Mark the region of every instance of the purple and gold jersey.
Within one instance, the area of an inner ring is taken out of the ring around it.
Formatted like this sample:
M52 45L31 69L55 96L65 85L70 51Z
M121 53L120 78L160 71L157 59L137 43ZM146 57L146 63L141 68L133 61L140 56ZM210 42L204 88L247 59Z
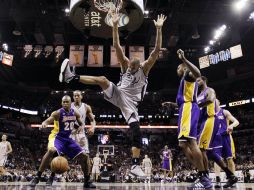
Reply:
M178 137L179 141L185 141L187 137L188 138L196 139L197 135L197 129L199 114L200 110L197 104L197 96L198 86L197 82L192 82L185 79L189 76L189 72L187 72L180 82L180 85L177 96L177 100L176 100L179 107L178 128Z
M209 104L205 107L202 108L201 111L200 115L202 120L207 119L209 117L215 116L216 114L216 100L213 100L215 101ZM200 93L197 99L198 103L198 105L200 105L207 101L206 99L207 95L207 90L210 88L206 88L203 92Z
M76 121L76 117L74 111L75 110L71 108L69 113L68 113L62 108L58 111L60 111L60 117L58 121L54 121L54 128L51 132L51 134L55 134L54 135L63 137L68 138L70 135L74 127L74 125Z
M227 128L229 124L229 122L223 112L223 109L219 109L221 110L217 113L217 117L220 123L220 128L219 133L222 135L226 135L227 133Z
M171 159L170 156L171 158L170 150L163 150L162 154L163 156L163 160L166 161L170 160Z
M198 86L197 82L191 82L186 80L186 77L183 77L180 83L180 85L177 96L177 100L176 100L179 107L184 103L193 102L193 103L197 102L197 96Z

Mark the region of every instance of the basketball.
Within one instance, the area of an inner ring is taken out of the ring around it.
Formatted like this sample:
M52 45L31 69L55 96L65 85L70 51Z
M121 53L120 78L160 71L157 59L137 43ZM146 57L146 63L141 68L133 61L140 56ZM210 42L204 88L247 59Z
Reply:
M61 156L57 156L59 157L56 157L52 160L51 165L51 171L57 173L57 174L61 174L65 172L69 169L69 167L67 159Z

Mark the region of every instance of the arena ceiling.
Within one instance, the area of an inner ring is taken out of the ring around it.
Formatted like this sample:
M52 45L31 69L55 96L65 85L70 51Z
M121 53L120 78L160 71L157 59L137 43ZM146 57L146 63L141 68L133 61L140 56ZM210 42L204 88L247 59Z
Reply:
M148 18L145 18L141 27L133 33L127 34L121 40L123 44L134 45L153 46L155 38L155 31L152 20L156 18L158 14L164 13L168 18L163 29L163 47L168 49L168 57L167 64L163 63L159 63L157 69L152 70L151 84L149 88L154 91L158 89L176 87L178 80L176 76L175 71L178 62L175 55L176 49L181 48L189 52L189 58L196 61L198 57L204 54L203 50L208 44L214 34L214 30L223 24L229 25L227 34L221 40L217 48L218 49L225 47L244 41L247 43L246 48L249 47L247 42L254 42L253 37L253 29L254 23L247 22L248 16L253 9L253 3L250 4L242 14L236 14L232 9L232 0L144 0L145 10L149 10ZM68 46L72 44L97 44L108 45L112 43L112 39L104 39L91 37L83 34L73 27L65 10L69 5L69 0L0 0L0 41L8 44L11 50L15 53L14 49L29 44L35 45L38 44L46 45L48 44ZM12 71L5 69L0 72L2 80L1 82L5 81L15 83L24 83L29 85L48 86L53 89L64 88L57 81L57 77L59 65L46 64L42 65L38 63L31 64L32 59L22 64L16 64ZM94 69L88 68L84 73L100 75L105 75L115 82L119 79L119 70L108 68ZM19 31L22 35L14 35L14 31ZM194 34L199 35L199 39L194 39ZM158 80L164 81L158 84ZM19 60L14 60L17 62L23 62ZM223 70L226 72L227 68Z

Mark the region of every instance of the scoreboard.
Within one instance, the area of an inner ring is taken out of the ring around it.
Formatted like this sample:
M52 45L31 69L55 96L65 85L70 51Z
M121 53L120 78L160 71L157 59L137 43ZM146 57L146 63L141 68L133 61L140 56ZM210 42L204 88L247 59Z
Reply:
M199 58L199 63L200 69L202 69L210 66L211 65L219 64L220 62L224 62L238 58L243 56L241 45L240 44L235 46L234 46L222 51L214 53L214 54L207 55Z

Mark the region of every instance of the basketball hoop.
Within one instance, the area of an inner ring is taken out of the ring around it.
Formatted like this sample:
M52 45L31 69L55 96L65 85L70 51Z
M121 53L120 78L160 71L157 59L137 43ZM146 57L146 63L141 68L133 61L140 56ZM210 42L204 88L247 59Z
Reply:
M107 25L112 27L113 26L112 17L110 13L114 12L114 11L119 14L119 18L118 27L121 27L127 25L129 22L129 18L126 14L120 13L119 12L119 11L122 7L123 3L122 0L94 0L94 4L97 9L103 12L106 12L107 14L104 21Z
M123 4L122 0L94 0L94 4L97 9L101 11L109 13L109 11L118 10L118 11L122 8L122 4Z

